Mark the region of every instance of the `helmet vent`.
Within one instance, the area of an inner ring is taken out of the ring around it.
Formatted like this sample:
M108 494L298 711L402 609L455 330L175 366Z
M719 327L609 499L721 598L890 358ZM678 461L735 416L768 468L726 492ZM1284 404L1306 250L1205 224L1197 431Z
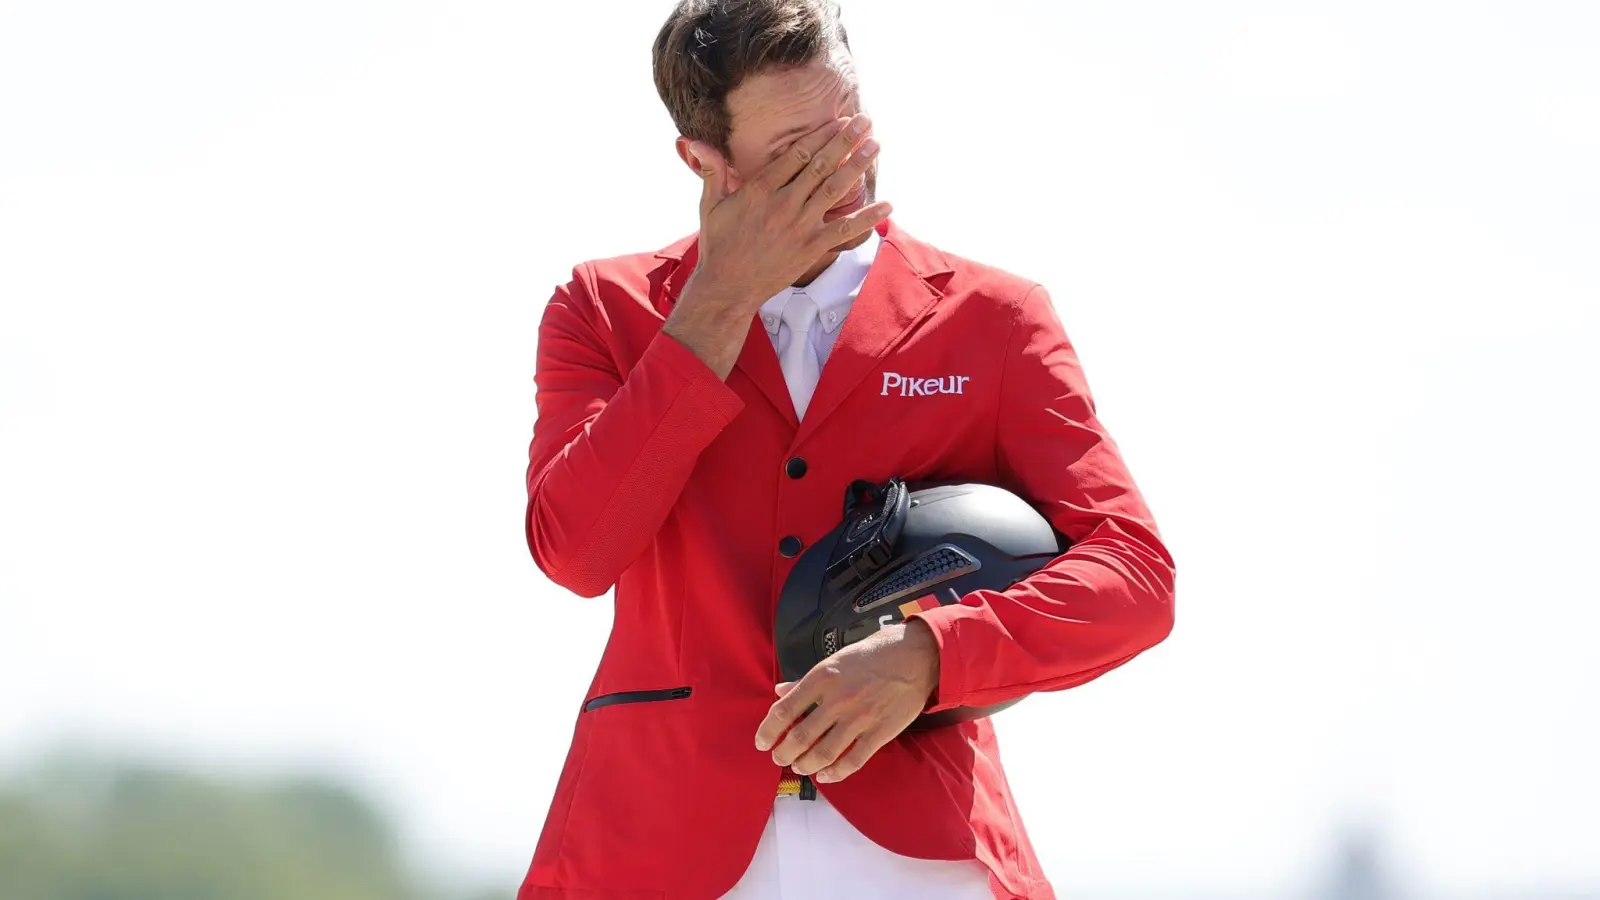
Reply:
M855 599L854 610L861 611L882 603L963 575L978 568L979 562L953 545L945 544L929 550L910 561L892 570L883 578Z

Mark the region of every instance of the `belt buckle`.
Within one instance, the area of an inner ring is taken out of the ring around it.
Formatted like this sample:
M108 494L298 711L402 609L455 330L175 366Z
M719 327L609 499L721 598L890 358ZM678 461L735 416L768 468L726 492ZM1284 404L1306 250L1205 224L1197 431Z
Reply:
M797 775L786 768L779 782L777 790L777 797L795 796L802 800L815 800L817 795L815 784L808 776Z

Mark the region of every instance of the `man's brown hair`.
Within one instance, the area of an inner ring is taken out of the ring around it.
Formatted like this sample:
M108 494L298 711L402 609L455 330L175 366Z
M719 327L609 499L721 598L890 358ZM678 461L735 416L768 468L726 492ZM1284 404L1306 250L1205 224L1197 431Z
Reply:
M836 47L849 48L838 5L834 0L680 0L658 34L653 47L653 71L657 89L681 135L707 143L728 156L732 122L725 100L746 79L769 68L797 66L828 57Z

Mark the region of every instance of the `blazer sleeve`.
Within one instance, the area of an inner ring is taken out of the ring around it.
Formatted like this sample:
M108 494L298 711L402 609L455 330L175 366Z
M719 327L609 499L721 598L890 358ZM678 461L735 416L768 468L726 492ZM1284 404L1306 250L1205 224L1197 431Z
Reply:
M556 289L541 318L536 355L536 414L527 472L526 537L535 563L551 580L584 597L595 597L609 590L654 537L675 504L700 455L744 406L739 396L684 344L658 331L629 372L621 372L607 341L610 318L594 299L592 268L580 265L570 283Z
M997 433L997 468L1003 483L1031 501L1073 545L1061 556L1006 591L975 591L956 603L916 614L931 627L940 650L940 677L929 712L961 706L985 706L1034 692L1062 689L1085 683L1124 663L1168 636L1174 622L1175 564L1111 436L1096 417L1095 405L1075 352L1043 287L1036 285L1016 304L1002 380Z

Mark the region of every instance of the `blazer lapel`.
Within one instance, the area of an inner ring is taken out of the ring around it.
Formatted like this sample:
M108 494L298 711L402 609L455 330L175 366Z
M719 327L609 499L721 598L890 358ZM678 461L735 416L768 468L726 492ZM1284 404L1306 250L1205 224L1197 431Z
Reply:
M891 220L879 227L883 242L820 374L820 379L795 438L796 444L804 440L822 424L934 306L942 294L943 277L953 271L941 253L904 233ZM780 391L786 396L780 368L777 372Z
M753 311L750 317L749 329L734 368L743 374L786 420L791 427L798 424L792 400L770 337L760 323L760 319ZM678 265L665 274L658 311L664 316L670 312L698 261L698 236L690 236L659 252L656 256L679 260Z

